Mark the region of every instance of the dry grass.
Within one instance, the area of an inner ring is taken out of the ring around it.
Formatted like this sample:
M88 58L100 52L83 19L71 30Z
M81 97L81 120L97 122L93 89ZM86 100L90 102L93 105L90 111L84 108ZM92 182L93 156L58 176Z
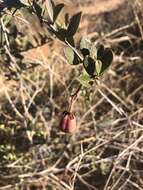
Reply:
M38 48L22 52L24 56L24 61L17 64L17 60L14 55L10 53L10 64L0 61L0 83L1 87L0 92L0 178L0 190L5 190L9 189L18 190L112 190L143 190L143 98L142 94L143 90L143 65L142 61L143 57L143 45L142 0L137 0L132 4L124 2L110 10L103 0L104 10L98 13L93 11L93 4L99 3L102 9L101 1L91 1L86 8L86 13L83 17L81 27L77 36L77 41L79 40L79 36L83 33L94 41L97 40L112 48L115 54L113 64L101 79L99 84L90 89L83 88L72 110L76 115L78 122L78 130L76 134L72 136L63 133L59 131L58 126L61 114L67 107L70 95L74 92L77 87L77 83L74 78L80 72L80 67L76 70L67 63L63 55L63 45L52 38L50 42L46 42ZM112 4L113 0L108 0L108 4ZM85 7L83 2L80 8Z

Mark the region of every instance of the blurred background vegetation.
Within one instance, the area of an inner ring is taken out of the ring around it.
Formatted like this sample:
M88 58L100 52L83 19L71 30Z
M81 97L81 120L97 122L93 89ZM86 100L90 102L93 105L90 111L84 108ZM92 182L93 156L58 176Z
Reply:
M143 190L143 184L143 79L143 4L142 0L71 0L55 1L66 4L63 13L67 12L71 15L81 10L83 13L80 27L76 35L76 41L78 45L81 37L86 36L94 42L99 42L112 49L114 53L114 60L111 66L101 79L101 84L90 89L83 88L77 101L74 105L73 112L77 115L78 131L72 136L61 132L58 127L62 112L67 109L69 96L74 92L77 87L77 82L74 78L80 73L80 66L75 67L68 64L63 53L64 45L58 40L48 31L48 27L45 23L41 23L39 17L35 15L26 7L21 7L13 14L15 7L8 9L6 8L0 12L0 190L10 189L15 190L108 190ZM42 5L42 1L38 1L39 5ZM63 19L62 13L59 19Z

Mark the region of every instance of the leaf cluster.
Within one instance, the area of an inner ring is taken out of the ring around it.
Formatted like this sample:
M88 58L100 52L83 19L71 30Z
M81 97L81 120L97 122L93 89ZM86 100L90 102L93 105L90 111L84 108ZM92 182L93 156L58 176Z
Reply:
M65 4L61 4L55 5L53 1L51 0L46 0L46 4L48 11L48 12L50 19L51 25L50 25L53 32L56 35L58 39L64 42L69 46L67 47L66 47L64 52L67 59L70 64L75 65L82 64L84 69L84 71L80 77L79 76L79 81L85 86L89 86L89 85L94 78L97 77L101 76L104 72L110 65L112 62L113 58L113 54L111 50L112 49L106 48L100 44L96 44L96 45L89 40L83 37L80 42L80 48L77 50L75 46L74 37L78 29L80 23L81 17L81 12L78 13L74 15L69 19L69 15L65 14L65 22L62 26L58 24L57 19Z
M43 3L39 5L39 1L34 0L28 5L30 10L37 15L41 22L43 22L44 14L48 13L48 21L47 19L48 28L59 40L65 43L68 47L66 47L64 52L66 57L68 61L71 65L77 65L82 64L83 66L83 72L81 76L79 77L79 81L85 86L87 86L96 78L102 75L107 68L109 67L112 62L113 58L113 54L111 50L112 49L106 48L100 44L96 44L92 43L89 39L83 37L80 42L80 45L78 49L75 43L74 37L78 29L80 22L82 13L80 12L77 13L70 18L68 13L65 13L63 23L59 22L59 17L64 7L64 3L56 4L55 4L53 0L45 0L43 5ZM24 0L17 0L21 5L26 6L27 6ZM10 1L6 1L7 3ZM8 4L11 5L12 7L12 4Z

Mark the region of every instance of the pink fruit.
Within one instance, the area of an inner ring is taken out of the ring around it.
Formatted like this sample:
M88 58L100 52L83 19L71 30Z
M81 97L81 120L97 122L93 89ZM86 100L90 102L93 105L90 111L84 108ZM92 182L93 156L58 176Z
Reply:
M65 111L63 114L63 116L60 123L60 128L63 132L72 134L75 133L76 129L76 119L73 113L67 112Z

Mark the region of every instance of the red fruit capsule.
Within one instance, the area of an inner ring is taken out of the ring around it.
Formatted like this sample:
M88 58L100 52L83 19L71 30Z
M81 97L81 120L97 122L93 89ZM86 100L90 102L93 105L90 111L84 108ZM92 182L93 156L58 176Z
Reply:
M63 132L72 134L75 133L76 129L76 119L74 115L75 114L73 114L69 112L65 112L64 111L63 116L61 120L59 128L60 126L60 128Z

